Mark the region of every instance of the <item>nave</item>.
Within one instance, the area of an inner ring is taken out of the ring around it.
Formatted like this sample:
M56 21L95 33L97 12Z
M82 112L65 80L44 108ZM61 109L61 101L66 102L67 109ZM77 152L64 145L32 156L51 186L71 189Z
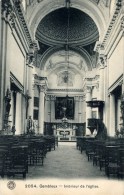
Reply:
M98 166L93 166L91 160L89 163L86 155L84 151L83 151L82 155L81 153L76 147L76 143L74 142L59 142L58 147L50 152L48 152L46 157L44 160L44 164L42 167L40 163L38 166L30 166L29 169L27 176L27 179L34 178L38 179L41 178L50 178L69 179L94 179L92 178L97 179L107 179L107 178L104 171L100 171Z

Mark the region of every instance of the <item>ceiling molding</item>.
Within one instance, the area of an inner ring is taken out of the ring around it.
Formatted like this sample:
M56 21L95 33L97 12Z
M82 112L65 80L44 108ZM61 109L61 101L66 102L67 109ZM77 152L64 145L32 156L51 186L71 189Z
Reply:
M99 37L99 33L97 27L95 23L89 15L84 12L80 11L79 9L71 8L68 10L65 8L61 8L50 13L42 19L38 26L35 37L41 42L48 45L60 45L67 44L67 28L68 30L68 44L71 45L81 45L83 46L88 45L96 41ZM68 16L69 18L69 25L68 22Z
M88 70L92 70L92 61L90 56L86 50L78 47L70 47L70 49L69 47L70 51L72 51L80 55L81 55L82 58L84 58L87 64ZM59 51L65 50L65 49L64 47L60 47L56 46L57 47L52 47L47 50L42 57L41 60L40 64L44 66L40 67L40 69L44 69L46 64L47 59L52 55L55 53Z
M38 26L41 20L47 15L53 11L57 10L57 9L65 7L65 1L59 0L48 0L37 3L32 7L32 11L29 13L28 17L28 21L32 34L33 37L35 37L35 34ZM99 6L94 3L94 1L88 1L76 0L71 0L71 7L74 8L78 9L84 12L90 16L94 21L98 29L100 36L99 40L100 39L101 41L101 37L102 38L106 28L106 22L102 10L100 10Z

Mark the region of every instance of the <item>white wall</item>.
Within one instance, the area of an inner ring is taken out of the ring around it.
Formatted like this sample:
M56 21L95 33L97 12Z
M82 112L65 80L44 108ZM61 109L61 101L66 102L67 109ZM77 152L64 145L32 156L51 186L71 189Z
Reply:
M124 55L123 51L124 47L123 43L123 39L122 38L113 52L110 58L109 59L109 88L119 77L123 73L124 59Z
M15 124L16 130L15 134L21 134L22 132L22 107L21 103L22 99L21 98L21 94L19 93L17 93L16 102L17 100L16 109L16 119Z
M19 47L19 46L13 36L11 32L10 28L8 28L8 37L7 52L7 64L9 65L10 69L10 70L22 85L23 85L24 73L24 63L25 65L24 57Z

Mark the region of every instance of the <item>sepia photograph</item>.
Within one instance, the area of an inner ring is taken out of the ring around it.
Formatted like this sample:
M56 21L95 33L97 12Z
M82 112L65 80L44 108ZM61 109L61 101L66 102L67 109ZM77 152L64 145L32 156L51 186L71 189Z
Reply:
M1 10L0 19L0 195L69 195L73 194L78 195L124 195L124 0L0 0L0 6Z

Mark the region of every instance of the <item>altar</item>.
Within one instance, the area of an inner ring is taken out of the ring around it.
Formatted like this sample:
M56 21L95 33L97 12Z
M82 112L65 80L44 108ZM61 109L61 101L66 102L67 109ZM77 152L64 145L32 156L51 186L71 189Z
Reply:
M55 133L58 138L58 141L76 141L76 130L74 129L66 128L68 129L59 128L61 129L56 129Z

